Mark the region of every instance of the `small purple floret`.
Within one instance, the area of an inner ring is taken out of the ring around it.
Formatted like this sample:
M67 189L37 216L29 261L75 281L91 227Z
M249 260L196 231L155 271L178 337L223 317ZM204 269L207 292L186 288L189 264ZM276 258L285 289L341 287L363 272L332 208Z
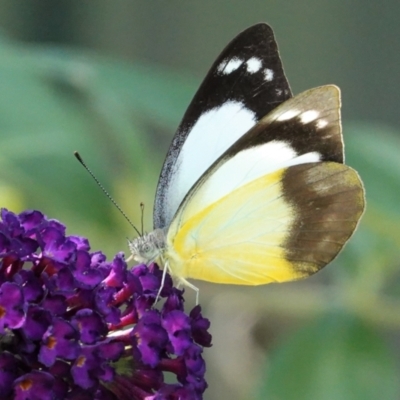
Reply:
M24 300L23 291L16 283L6 282L1 285L0 290L0 333L4 333L5 328L13 329L20 328L24 324L26 319L25 310L26 306Z

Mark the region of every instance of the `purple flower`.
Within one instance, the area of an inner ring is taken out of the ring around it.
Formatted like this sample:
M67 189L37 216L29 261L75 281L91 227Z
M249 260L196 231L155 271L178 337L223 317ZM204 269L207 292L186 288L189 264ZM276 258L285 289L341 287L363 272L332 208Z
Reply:
M165 301L157 310L154 305L163 273L156 264L140 265L128 270L123 254L117 254L110 263L101 252L90 252L89 240L76 236L66 236L66 228L57 221L48 219L38 211L26 211L17 215L2 208L0 225L0 390L2 399L33 400L132 400L201 399L207 384L204 378L205 364L202 355L203 347L211 347L211 336L208 332L209 321L201 316L201 306L196 306L189 315L184 312L183 291L173 287L172 278L167 274L161 296ZM175 374L175 383L165 383L164 376L166 372Z

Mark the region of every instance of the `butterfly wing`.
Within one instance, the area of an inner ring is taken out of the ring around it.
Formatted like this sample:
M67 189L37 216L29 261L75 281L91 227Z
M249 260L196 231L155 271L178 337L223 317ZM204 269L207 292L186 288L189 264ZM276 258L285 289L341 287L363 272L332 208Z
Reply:
M183 199L192 186L203 174L225 151L262 118L281 103L291 97L291 92L284 73L272 29L267 24L258 24L249 28L237 36L221 53L211 68L188 108L174 137L162 169L158 184L154 209L154 228L163 228L169 225Z
M356 172L343 164L343 148L341 135L339 90L334 86L326 86L307 91L280 105L242 137L221 156L199 180L186 197L173 220L167 235L167 248L166 255L172 274L182 279L193 278L214 282L256 285L277 281L293 280L315 273L334 258L352 234L364 209L363 186Z

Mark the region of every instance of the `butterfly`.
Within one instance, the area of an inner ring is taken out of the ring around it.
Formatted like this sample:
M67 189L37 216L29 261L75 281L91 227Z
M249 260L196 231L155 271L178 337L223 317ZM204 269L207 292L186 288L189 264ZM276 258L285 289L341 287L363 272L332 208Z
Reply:
M154 231L130 242L130 248L134 259L140 262L159 261L168 272L182 284L199 291L188 279L195 279L224 284L255 285L296 280L314 274L334 259L356 229L365 205L363 184L356 171L345 165L340 114L340 91L335 85L313 88L293 97L285 75L272 29L266 23L260 23L245 30L232 40L217 58L191 102L173 139L165 160L157 187L154 210Z

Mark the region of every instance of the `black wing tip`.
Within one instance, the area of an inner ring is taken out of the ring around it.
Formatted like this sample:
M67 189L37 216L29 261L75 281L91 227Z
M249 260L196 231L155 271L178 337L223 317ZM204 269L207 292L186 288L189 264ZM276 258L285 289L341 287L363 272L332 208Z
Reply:
M259 22L243 30L242 33L249 31L251 31L268 32L273 33L273 30L271 26L265 22Z

